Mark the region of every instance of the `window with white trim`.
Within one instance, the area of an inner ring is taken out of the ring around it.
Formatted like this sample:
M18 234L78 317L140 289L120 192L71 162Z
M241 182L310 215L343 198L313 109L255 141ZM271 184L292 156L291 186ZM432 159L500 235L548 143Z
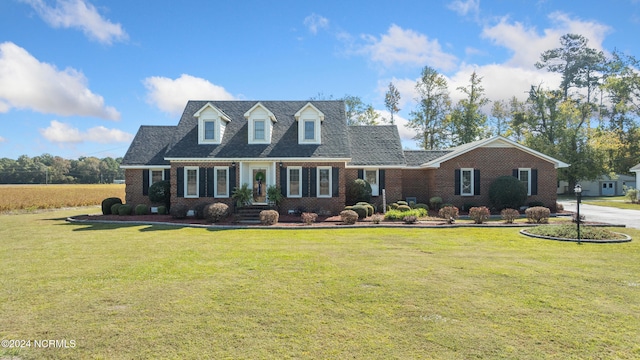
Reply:
M332 167L317 167L317 197L332 197Z
M364 180L365 180L370 184L372 191L372 196L379 196L379 174L378 169L369 170L365 169L364 172Z
M287 168L287 197L295 198L302 196L302 167L295 166L291 166Z
M162 169L150 169L149 184L150 186L157 182L165 180L164 179L164 170Z
M185 198L199 198L199 167L184 167L185 174L184 175L185 180L184 185L184 190Z
M204 135L203 140L206 141L211 141L215 140L215 120L205 120L203 121L204 127Z
M460 189L460 194L463 196L474 196L474 168L462 168L460 174L461 174L460 183L461 188Z
M259 120L254 120L253 126L254 128L254 140L258 141L263 140L261 141L265 140L265 120L261 119Z
M219 198L229 198L228 188L229 190L228 182L229 184L229 174L228 167L214 167L214 174L215 178L214 181L214 197Z
M298 111L294 116L298 124L298 144L321 144L321 124L324 120L324 114L320 111L311 103L308 103Z
M313 120L304 120L304 141L315 141L315 121Z
M525 186L527 190L527 195L531 197L531 169L529 168L519 168L518 171L518 179L525 184Z

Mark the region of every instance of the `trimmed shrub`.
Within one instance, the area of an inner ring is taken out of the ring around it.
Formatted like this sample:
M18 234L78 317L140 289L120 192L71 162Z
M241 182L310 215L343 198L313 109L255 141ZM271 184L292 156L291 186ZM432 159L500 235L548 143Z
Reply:
M561 204L556 202L556 211L564 211L564 206Z
M508 208L501 210L501 216L504 221L509 224L513 224L514 220L520 217L520 214L518 210L509 208Z
M360 179L355 179L347 184L346 191L346 202L349 203L367 202L368 203L371 199L372 190L370 184L366 180Z
M406 224L413 224L417 221L417 217L413 215L408 215L404 217L403 218L403 222Z
M206 202L200 202L195 205L194 210L194 214L197 219L205 219L206 215L206 213L205 208L211 204L212 203Z
M392 203L387 206L392 210L396 210L397 209L399 205L396 203Z
M214 203L212 204L208 204L203 210L203 218L209 222L214 223L219 221L225 218L228 214L228 210L229 208L227 204L221 203Z
M162 180L164 181L159 181L152 184L149 188L149 193L148 191L150 201L154 203L161 203L168 207L170 206L170 200L171 196L170 189L170 184L168 180Z
M318 215L315 213L314 213L305 212L301 214L301 218L302 222L308 225L310 225L316 222Z
M112 198L107 198L103 200L101 204L102 212L103 215L108 215L112 214L111 209L112 205L117 204L122 204L122 200L120 198L114 197L110 197Z
M469 209L469 215L471 219L473 219L476 224L481 224L489 219L490 215L490 211L487 207L481 206L483 207L473 207Z
M157 214L160 215L165 215L167 214L167 210L166 206L162 205L164 206L158 206L157 209Z
M379 214L374 214L371 219L374 224L379 224L384 218L385 217Z
M626 191L625 195L630 202L632 203L636 203L638 202L638 198L639 190L634 188L631 188Z
M119 207L118 208L118 215L123 216L127 216L132 214L133 208L131 205L127 204L124 204Z
M517 209L524 205L527 198L527 189L523 182L512 176L503 176L498 178L490 185L489 192L489 199L494 208L501 210L507 208Z
M359 219L363 219L367 217L368 211L366 207L362 205L354 205L351 210L357 213L359 218Z
M428 215L428 211L426 209L416 208L418 209L413 209L406 211L394 210L390 210L385 214L384 218L388 220L401 220L406 216L410 216L423 217L427 215Z
M119 207L123 205L122 203L114 203L110 208L110 213L116 215L120 214L119 213L118 211Z
M360 205L365 207L367 211L367 217L374 215L375 209L371 204L364 202L360 202L355 205Z
M400 200L400 201L395 202L400 206L402 205L409 206L409 204L405 201Z
M259 215L261 224L266 225L274 225L278 223L279 217L279 213L275 210L262 210Z
M358 213L352 210L345 210L340 213L340 216L343 224L348 225L355 224L358 219Z
M441 206L443 201L441 197L437 197L437 196L435 197L431 197L429 201L429 203L431 207L432 210L439 210Z
M426 204L422 203L418 203L413 206L414 209L423 209L428 210L429 208L430 207Z
M175 219L183 219L187 217L188 209L187 205L180 204L179 205L175 205L170 208L170 215Z
M443 206L439 211L439 217L443 218L450 224L452 223L458 218L459 212L458 208L454 206Z
M532 207L525 210L526 217L529 223L547 223L550 216L550 209L543 207Z
M135 214L138 215L148 215L149 213L149 208L147 205L143 204L138 204L135 208Z
M407 205L399 205L397 208L398 211L410 211L411 209L412 208Z

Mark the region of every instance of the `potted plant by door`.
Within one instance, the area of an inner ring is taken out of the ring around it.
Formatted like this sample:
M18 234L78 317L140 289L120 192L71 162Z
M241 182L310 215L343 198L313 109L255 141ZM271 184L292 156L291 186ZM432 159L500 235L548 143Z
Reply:
M272 185L267 188L267 196L269 204L269 206L274 207L275 205L275 207L279 206L282 201L284 197L283 196L280 188L274 185Z
M246 206L250 204L253 197L253 192L247 183L243 183L241 187L236 187L233 192L231 197L236 201L237 207L242 207Z

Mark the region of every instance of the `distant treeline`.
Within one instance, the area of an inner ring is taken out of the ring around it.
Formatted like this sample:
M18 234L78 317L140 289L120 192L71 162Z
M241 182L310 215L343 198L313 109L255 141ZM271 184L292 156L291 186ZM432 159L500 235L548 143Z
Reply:
M116 180L124 179L124 172L120 167L123 158L114 158L108 157L100 159L95 157L82 157L76 160L70 160L48 154L44 154L39 156L31 157L23 155L16 160L5 158L0 158L0 184L55 184L78 183L84 184L103 183L112 183Z

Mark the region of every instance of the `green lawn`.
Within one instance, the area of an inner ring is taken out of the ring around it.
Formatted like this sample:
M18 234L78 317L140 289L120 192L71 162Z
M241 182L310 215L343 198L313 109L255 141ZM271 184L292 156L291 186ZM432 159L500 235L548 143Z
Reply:
M0 360L14 355L21 359L173 359L302 358L412 359L417 358L456 359L593 359L602 358L637 359L640 355L640 230L616 229L635 237L632 243L600 245L545 241L520 236L517 228L398 229L280 230L212 230L151 226L81 225L64 223L63 218L87 209L0 216L0 339L75 341L75 348L0 348Z
M611 207L622 209L640 210L640 204L634 204L629 201L627 197L623 196L618 196L616 197L586 197L582 198L582 203L593 205Z

